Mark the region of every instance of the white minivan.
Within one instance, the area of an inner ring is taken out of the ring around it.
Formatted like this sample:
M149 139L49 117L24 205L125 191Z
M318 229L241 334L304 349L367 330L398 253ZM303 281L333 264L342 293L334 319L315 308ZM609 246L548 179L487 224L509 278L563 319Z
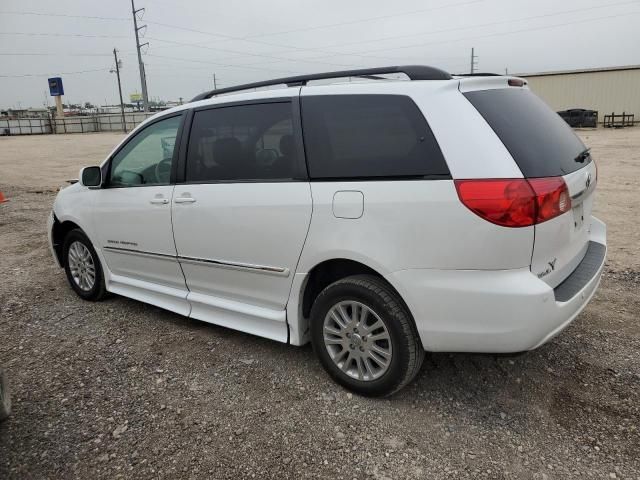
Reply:
M597 289L606 256L606 225L591 215L598 172L589 151L563 120L530 91L523 79L503 76L454 76L433 67L409 66L325 73L279 79L204 93L187 104L159 113L144 122L122 141L100 166L83 168L79 182L59 191L48 226L52 253L79 297L97 301L108 291L161 307L182 315L294 345L311 342L322 365L337 382L363 395L389 395L407 384L419 370L426 351L473 352L519 352L534 349L558 334L580 313Z

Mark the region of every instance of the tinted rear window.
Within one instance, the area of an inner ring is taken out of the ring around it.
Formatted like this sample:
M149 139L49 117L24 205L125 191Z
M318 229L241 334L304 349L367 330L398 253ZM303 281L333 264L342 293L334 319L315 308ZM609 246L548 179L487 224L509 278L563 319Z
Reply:
M566 175L583 167L591 158L582 163L575 160L586 148L581 141L561 117L553 111L540 99L527 89L510 88L465 92L465 96L474 106L497 134L515 160L524 176L528 178Z
M331 96L310 96L302 98L302 112L305 147L311 178L356 178L434 176L448 177L449 172L437 142L421 112L409 97L397 95L335 95Z
M292 179L297 175L298 155L293 127L292 106L289 102L231 106L204 110L195 112L188 146L186 180L193 183L224 181Z

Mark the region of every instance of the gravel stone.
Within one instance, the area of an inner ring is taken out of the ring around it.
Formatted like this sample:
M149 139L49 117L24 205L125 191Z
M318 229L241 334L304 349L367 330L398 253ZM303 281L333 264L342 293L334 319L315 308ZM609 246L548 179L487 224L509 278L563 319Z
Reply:
M14 402L13 417L0 425L0 480L60 479L284 479L523 479L605 478L640 479L640 283L640 230L638 226L638 194L640 183L640 128L581 131L598 163L598 190L595 214L608 223L609 249L605 273L594 299L569 328L545 346L519 356L429 353L416 380L389 399L370 399L344 392L322 371L309 346L296 348L189 319L116 295L97 303L80 301L67 284L63 271L54 266L46 241L45 224L57 188L83 165L98 164L121 137L118 133L0 137L0 189L11 200L0 207L0 366L8 374ZM237 360L252 359L251 365Z

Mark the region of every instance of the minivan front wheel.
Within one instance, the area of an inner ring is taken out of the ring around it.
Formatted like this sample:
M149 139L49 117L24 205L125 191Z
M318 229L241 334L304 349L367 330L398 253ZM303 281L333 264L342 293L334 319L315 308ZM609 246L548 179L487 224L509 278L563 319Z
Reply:
M104 296L106 292L103 274L99 259L90 241L81 229L75 229L68 233L65 239L63 247L63 262L67 278L71 286L80 297L86 300L94 301L99 300Z
M368 396L384 396L393 394L413 379L418 372L424 358L424 352L411 316L403 302L389 285L378 277L367 275L358 275L342 279L326 287L315 300L311 312L311 336L314 349L324 368L341 385L360 394Z

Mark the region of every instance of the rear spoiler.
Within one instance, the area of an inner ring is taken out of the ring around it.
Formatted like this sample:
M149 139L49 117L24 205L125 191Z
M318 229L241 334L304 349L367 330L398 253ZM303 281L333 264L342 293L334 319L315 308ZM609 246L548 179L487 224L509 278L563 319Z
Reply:
M514 87L523 88L527 88L528 83L526 79L518 77L497 75L493 74L489 75L485 74L474 74L470 75L458 76L459 84L459 89L462 93L470 91L496 89Z

